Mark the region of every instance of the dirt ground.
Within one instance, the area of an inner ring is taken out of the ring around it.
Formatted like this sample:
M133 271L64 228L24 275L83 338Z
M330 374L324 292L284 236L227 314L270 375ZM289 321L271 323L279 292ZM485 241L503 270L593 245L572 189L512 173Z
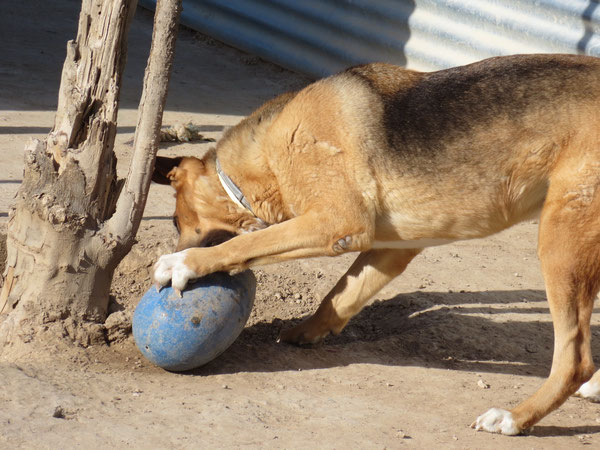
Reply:
M131 337L131 316L140 296L150 287L150 267L160 254L172 251L176 237L170 216L175 202L169 187L153 185L136 246L117 269L112 290L111 314L105 324L110 345L84 348L63 343L41 353L32 348L26 359L0 358L0 448L435 448L486 449L507 448L564 449L585 445L600 448L600 411L597 405L573 397L525 436L509 437L477 432L468 427L475 417L492 406L511 407L535 390L549 372L553 346L552 328L536 253L536 223L526 223L489 238L428 249L414 261L405 274L384 289L349 325L343 333L315 347L299 348L274 342L278 332L316 309L320 299L349 265L353 256L298 261L256 270L258 289L254 310L243 333L228 351L199 370L181 374L166 372L143 359ZM44 137L52 125L66 41L75 35L79 2L66 0L50 1L0 2L0 191L0 233L5 233L9 207L22 175L22 150L29 137ZM224 130L273 95L305 85L310 80L182 29L164 124L194 122L208 137L218 139ZM151 14L139 10L132 28L117 142L121 174L126 172L143 72L151 35ZM167 145L160 154L199 154L211 143ZM0 234L0 270L5 262L4 234ZM593 315L593 336L600 335L599 318Z

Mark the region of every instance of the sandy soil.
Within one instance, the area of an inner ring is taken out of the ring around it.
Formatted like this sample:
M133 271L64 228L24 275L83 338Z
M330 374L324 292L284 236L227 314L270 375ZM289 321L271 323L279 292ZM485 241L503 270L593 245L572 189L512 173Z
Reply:
M106 324L109 345L84 348L63 343L42 353L33 351L26 360L0 360L0 448L403 448L574 448L581 445L600 447L600 412L597 405L573 397L526 436L514 438L475 432L468 427L475 417L492 406L509 407L535 391L549 371L552 354L552 328L535 250L536 223L526 223L491 238L429 249L415 260L404 275L385 288L349 325L343 333L316 347L298 348L274 342L278 332L316 309L320 299L348 266L353 256L299 261L256 270L258 289L255 307L244 332L226 353L198 370L183 374L169 373L146 362L136 348L130 333L130 319L135 305L150 284L149 269L159 255L172 250L176 237L170 218L174 203L169 187L153 186L137 244L119 267L113 284L111 312ZM62 0L51 2L0 3L0 29L4 30L0 60L0 233L4 233L10 204L22 175L22 150L27 139L44 136L51 128L66 40L74 37L79 6L77 1ZM304 85L309 80L189 32L181 31L164 124L193 121L212 139L273 95ZM131 33L129 62L125 80L117 146L121 173L126 171L141 81L151 34L151 15L139 10ZM199 154L211 144L167 145L160 154ZM4 264L4 236L0 236L0 266ZM593 316L593 335L600 334L599 319Z

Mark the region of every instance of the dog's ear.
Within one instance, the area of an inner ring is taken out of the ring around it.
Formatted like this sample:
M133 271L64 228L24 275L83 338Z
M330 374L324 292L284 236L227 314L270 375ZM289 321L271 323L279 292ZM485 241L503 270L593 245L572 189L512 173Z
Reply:
M170 185L173 178L174 170L181 162L183 158L181 157L162 157L158 156L155 161L155 165L152 177L152 181L153 181L159 184L163 184Z

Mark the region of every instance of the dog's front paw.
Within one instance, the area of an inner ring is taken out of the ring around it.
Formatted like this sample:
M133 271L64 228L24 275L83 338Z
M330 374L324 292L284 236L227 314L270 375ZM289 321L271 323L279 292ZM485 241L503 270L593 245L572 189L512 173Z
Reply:
M517 425L511 412L509 411L497 408L492 408L485 413L478 417L471 427L479 431L481 430L493 433L500 433L506 435L518 435L521 431Z
M154 266L154 279L158 287L166 286L171 280L171 284L174 290L181 291L185 288L189 280L198 278L198 274L185 264L186 254L188 250L184 250L176 253L164 255L160 257Z

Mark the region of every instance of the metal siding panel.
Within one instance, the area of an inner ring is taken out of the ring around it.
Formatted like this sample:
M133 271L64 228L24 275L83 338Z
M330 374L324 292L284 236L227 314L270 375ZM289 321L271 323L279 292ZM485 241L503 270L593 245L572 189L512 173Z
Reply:
M184 0L182 23L224 42L286 67L319 77L333 73L353 64L375 61L391 62L422 70L433 70L472 62L489 56L519 53L548 52L583 53L600 56L600 0L292 0ZM156 0L139 0L142 6L153 8Z

